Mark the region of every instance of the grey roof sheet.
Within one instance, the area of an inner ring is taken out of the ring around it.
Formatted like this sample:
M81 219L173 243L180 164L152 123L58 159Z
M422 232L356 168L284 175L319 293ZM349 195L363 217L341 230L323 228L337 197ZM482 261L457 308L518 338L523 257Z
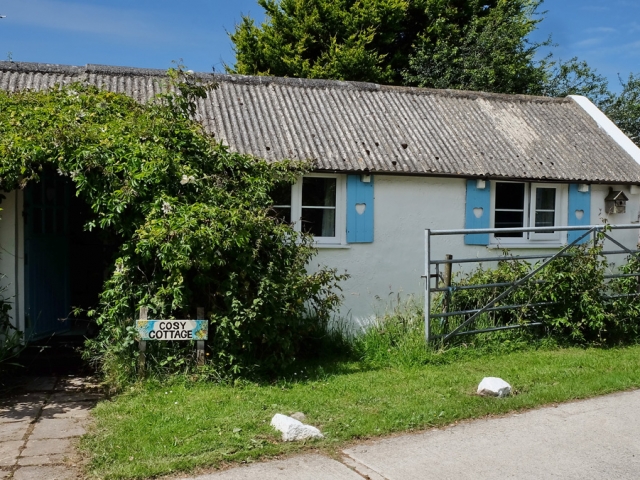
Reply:
M213 74L197 74L203 78L216 81L219 87L198 104L198 118L209 132L236 151L268 159L313 159L318 170L383 172L388 173L597 182L640 183L640 165L603 131L589 115L571 99L564 99L386 86L365 83ZM40 90L61 83L82 81L144 101L166 88L165 71L94 65L79 66L0 62L0 88L11 91L26 89Z

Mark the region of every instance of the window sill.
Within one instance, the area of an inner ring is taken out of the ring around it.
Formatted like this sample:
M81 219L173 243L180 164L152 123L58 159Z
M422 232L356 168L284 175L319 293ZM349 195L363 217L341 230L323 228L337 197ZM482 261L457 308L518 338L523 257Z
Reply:
M491 244L487 245L487 249L505 249L509 250L524 249L559 249L565 246L565 244L558 242L552 243L531 242L527 243L514 243L510 244L506 243L498 244Z
M352 247L348 244L331 244L315 243L315 247L319 249L349 249Z

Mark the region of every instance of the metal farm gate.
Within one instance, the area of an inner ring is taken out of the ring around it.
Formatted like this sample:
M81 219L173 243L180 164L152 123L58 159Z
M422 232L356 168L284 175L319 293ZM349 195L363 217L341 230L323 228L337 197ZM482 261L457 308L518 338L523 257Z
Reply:
M598 237L611 243L618 249L599 252L602 257L618 255L636 256L640 254L637 243L630 247L624 245L610 235L611 231L640 229L640 224L622 225L563 226L519 228L444 230L425 230L425 271L426 287L424 311L425 335L427 342L438 339L446 341L454 337L518 328L541 326L544 322L532 321L524 323L508 323L476 327L476 323L483 314L527 308L534 309L556 305L561 302L552 302L502 305L501 301L528 282L537 274L546 268L556 259L572 256L569 249L587 241L596 242ZM575 239L553 254L515 255L508 255L480 258L454 258L449 254L441 259L434 259L432 253L434 237L445 236L457 236L479 234L523 233L539 233L564 232L578 232ZM501 283L453 285L452 264L478 264L504 261L539 261L528 273L513 281ZM450 311L451 297L457 291L478 289L494 289L495 295L481 307L467 310ZM640 283L640 273L613 273L604 275L605 279L629 277L637 277ZM638 296L640 292L623 295L604 295L608 299ZM434 333L434 322L438 322L437 333Z

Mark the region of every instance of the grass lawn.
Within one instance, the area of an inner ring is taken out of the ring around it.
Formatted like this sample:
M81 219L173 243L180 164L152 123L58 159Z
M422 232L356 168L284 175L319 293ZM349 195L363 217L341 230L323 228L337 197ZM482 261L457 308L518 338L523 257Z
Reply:
M618 349L576 349L534 350L461 359L446 364L407 368L367 369L360 364L348 362L296 373L291 379L271 385L244 384L239 386L208 384L175 384L161 386L151 383L98 405L94 411L95 427L81 442L90 457L89 472L101 478L142 478L226 463L247 461L314 448L333 450L355 440L449 424L458 420L505 413L551 403L593 396L640 386L640 345ZM307 422L321 428L327 439L301 444L284 443L268 424L275 413L289 414L302 410L307 416ZM518 394L506 399L481 398L475 395L475 389L483 376L500 376L512 384Z

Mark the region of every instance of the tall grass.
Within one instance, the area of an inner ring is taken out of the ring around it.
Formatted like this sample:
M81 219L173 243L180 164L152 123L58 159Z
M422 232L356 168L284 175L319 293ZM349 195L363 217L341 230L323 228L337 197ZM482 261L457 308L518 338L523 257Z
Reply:
M353 354L360 360L368 364L383 367L414 367L423 365L448 363L463 357L474 357L495 353L508 353L522 350L557 347L557 342L539 330L524 329L503 331L458 337L445 344L437 340L427 344L425 339L424 312L423 306L412 297L396 300L387 311L377 316L368 328L360 335L351 338L350 345ZM438 324L433 325L432 333L438 331ZM485 319L489 327L490 319ZM480 317L478 326L483 323Z

